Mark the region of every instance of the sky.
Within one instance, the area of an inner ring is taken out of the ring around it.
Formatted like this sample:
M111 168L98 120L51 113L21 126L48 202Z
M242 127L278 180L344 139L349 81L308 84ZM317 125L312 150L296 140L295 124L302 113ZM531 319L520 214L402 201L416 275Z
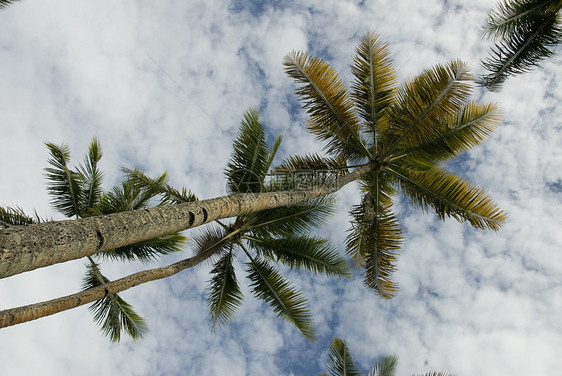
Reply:
M359 271L350 279L327 278L280 269L308 298L316 326L318 342L309 342L290 324L278 319L268 306L252 297L245 280L240 279L246 299L230 325L213 332L204 297L211 265L205 264L167 279L138 286L121 294L147 321L151 330L144 340L112 344L99 331L86 306L0 330L0 362L3 374L225 375L315 375L323 372L332 338L345 338L360 369L366 372L381 355L396 354L400 360L397 376L441 370L460 375L553 375L562 368L562 215L562 106L562 69L557 57L531 73L509 79L499 94L476 87L472 98L480 103L497 103L503 114L502 124L488 140L450 165L458 174L485 188L495 202L509 213L509 221L499 233L483 231L410 208L407 199L397 200L396 210L406 235L394 277L400 288L397 298L384 302L363 286ZM81 161L93 136L100 138L106 189L121 181L120 167L139 167L151 176L167 171L172 185L188 187L202 199L226 194L224 171L244 111L258 107L270 140L284 134L278 157L322 151L322 144L305 130L306 117L294 94L294 82L283 72L282 56L296 49L324 58L350 83L353 51L366 31L376 32L388 43L400 83L425 69L458 58L468 63L475 74L484 73L479 64L490 44L481 38L481 28L496 0L400 0L244 1L190 0L146 1L24 0L0 11L0 205L16 206L57 220L63 217L50 208L43 171L49 158L44 142L69 143L75 163ZM82 259L0 280L0 310L78 292L85 267ZM348 209L359 202L359 190L351 184L338 193L338 212L316 234L327 238L343 252L349 222ZM114 279L148 267L164 266L192 255L189 244L183 253L167 256L152 264L104 264L103 272Z

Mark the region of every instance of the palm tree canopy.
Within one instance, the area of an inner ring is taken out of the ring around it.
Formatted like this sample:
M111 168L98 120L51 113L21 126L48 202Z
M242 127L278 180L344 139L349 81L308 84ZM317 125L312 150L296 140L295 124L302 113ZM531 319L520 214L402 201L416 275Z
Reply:
M489 14L484 30L485 37L496 42L495 46L491 49L490 56L481 63L490 73L479 77L479 83L493 91L498 91L509 76L527 72L540 65L541 61L554 55L554 47L562 42L562 25L560 11L562 7L562 1L558 0L500 0L497 9Z
M310 57L304 52L293 52L284 59L285 70L298 84L296 92L310 116L308 127L321 140L326 142L326 150L331 158L323 158L316 155L293 157L283 165L283 169L294 170L336 165L344 173L352 164L371 165L371 170L360 179L363 196L361 203L351 209L353 220L347 241L347 251L356 263L365 269L365 284L384 298L392 298L398 289L389 277L395 269L396 255L402 240L402 230L392 210L392 203L398 191L410 199L414 207L433 211L442 219L451 217L477 228L499 230L507 215L495 205L482 189L447 171L444 162L478 145L495 129L499 121L499 114L494 105L473 103L470 99L473 79L466 64L457 60L425 70L398 88L387 45L376 35L368 33L362 39L356 50L352 71L354 79L350 90L346 88L336 72L320 59Z

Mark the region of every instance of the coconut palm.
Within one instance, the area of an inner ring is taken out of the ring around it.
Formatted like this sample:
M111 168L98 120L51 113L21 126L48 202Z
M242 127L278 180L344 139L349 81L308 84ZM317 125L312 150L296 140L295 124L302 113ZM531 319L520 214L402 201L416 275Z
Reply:
M217 226L208 226L195 237L195 256L169 266L143 271L112 282L100 274L96 264L92 262L87 277L84 291L61 298L0 312L0 327L27 321L79 306L96 300L96 318L108 316L102 330L117 334L122 326L130 333L139 328L138 324L128 331L128 321L118 320L116 314L105 314L111 307L118 304L122 313L128 307L114 294L147 281L168 277L209 259L214 260L209 289L208 302L213 325L226 325L243 299L233 266L238 252L247 255L246 270L254 295L270 304L278 316L292 323L309 339L314 340L314 331L310 313L304 297L283 278L272 262L281 262L295 269L301 269L333 276L349 276L347 263L326 240L304 234L314 227L320 226L332 211L332 197L327 196L316 200L239 216L230 225L217 221ZM281 140L280 136L270 150L266 145L264 129L259 120L257 111L249 111L246 115L238 137L234 142L234 150L226 171L228 186L232 193L254 194L269 190L288 189L294 186L294 181L282 177L267 183L266 177ZM158 192L163 195L164 202L183 202L192 199L186 190L178 191L164 184L162 177L153 180L137 170L126 170L129 178L124 186L135 192ZM105 201L120 203L124 200L102 200L90 212L97 214L104 212ZM131 254L138 257L138 252L114 251L103 255ZM121 205L110 205L110 210L117 210ZM139 318L134 314L119 316ZM61 205L61 211L70 205Z
M330 347L329 361L326 364L329 374L323 373L318 376L360 376L361 374L354 362L345 341L339 338L335 338ZM385 356L376 362L368 373L368 376L394 376L398 362L398 358L395 356ZM429 372L424 374L424 376L452 376L451 374L440 372Z
M165 174L156 179L161 189L157 190L149 187L138 187L127 181L107 192L103 192L101 186L104 175L97 166L103 155L99 141L94 138L84 159L84 163L73 169L69 167L70 157L70 148L66 145L46 144L50 154L49 163L51 167L45 169L48 183L47 189L51 197L51 204L55 210L69 218L80 218L148 208L151 199L157 195L163 193L163 202L168 202L170 193L164 185ZM104 294L94 301L90 309L94 315L94 320L101 326L102 332L115 342L119 341L123 330L133 338L141 338L147 329L144 320L134 312L131 306L117 294ZM172 234L160 236L146 241L108 250L95 256L99 259L112 259L122 261L139 260L145 262L156 260L159 256L179 251L187 239L177 232ZM20 226L43 222L36 213L34 217L26 215L20 208L0 208L0 216L3 227ZM85 290L106 285L110 281L102 274L100 264L87 255L87 269L83 284ZM185 201L197 199L189 192L183 192Z
M309 115L308 129L326 142L325 149L331 159L324 159L315 155L290 159L278 168L284 171L310 169L337 164L343 169L368 166L369 170L359 178L362 194L361 202L350 209L353 220L347 240L347 251L357 265L364 269L365 285L373 289L383 298L391 298L397 293L397 286L389 279L396 266L396 253L400 246L403 235L398 219L391 209L398 191L408 198L414 207L435 212L441 220L450 217L462 222L467 222L476 228L498 230L505 219L505 213L496 207L482 189L449 172L444 162L477 145L492 132L498 123L499 113L492 104L480 105L469 100L472 77L466 64L457 60L425 70L415 78L398 87L386 44L373 34L367 33L357 48L352 69L354 79L350 92L332 68L322 60L301 52L293 52L284 58L285 71L299 84L296 91Z
M493 91L498 91L505 80L510 76L527 72L540 65L541 61L554 55L553 48L562 42L562 25L560 11L562 7L562 0L502 0L498 4L497 9L490 13L484 29L484 35L487 39L496 41L495 45L491 50L490 55L482 64L490 73L479 77L479 83Z

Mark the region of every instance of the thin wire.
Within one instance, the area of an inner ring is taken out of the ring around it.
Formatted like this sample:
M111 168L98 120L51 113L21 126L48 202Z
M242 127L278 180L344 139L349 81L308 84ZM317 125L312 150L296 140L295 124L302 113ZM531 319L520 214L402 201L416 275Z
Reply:
M229 135L230 137L234 137L229 131L224 129L218 122L215 118L210 115L195 99L189 92L185 89L161 66L153 57L148 54L145 54L150 58L154 64L158 66L161 71L173 82L174 82L177 87L204 113L211 119L218 128L220 128L223 133Z

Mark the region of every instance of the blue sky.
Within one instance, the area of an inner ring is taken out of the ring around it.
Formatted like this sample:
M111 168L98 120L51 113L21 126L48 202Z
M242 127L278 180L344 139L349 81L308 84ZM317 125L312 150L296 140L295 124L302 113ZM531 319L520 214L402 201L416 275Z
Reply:
M0 362L4 374L239 375L312 375L320 373L334 335L347 340L357 363L365 370L381 355L396 354L400 358L399 376L439 369L461 375L553 375L562 368L562 324L562 231L562 150L561 70L558 58L544 63L542 69L509 80L501 93L493 94L476 87L473 98L480 102L498 102L503 114L502 125L485 143L453 164L456 171L484 188L511 217L504 229L497 233L484 232L411 209L404 199L395 206L407 234L394 278L401 290L393 301L382 301L363 287L360 274L347 281L283 271L310 300L319 341L308 343L295 328L277 318L267 306L252 298L245 281L241 284L247 298L230 326L212 333L204 298L210 268L207 264L164 280L131 289L121 295L148 321L151 331L143 341L112 344L99 333L86 306L0 331ZM488 50L480 30L496 1L379 0L373 1L289 1L280 6L268 1L103 1L25 0L0 11L0 177L0 205L21 207L57 219L62 218L49 207L43 172L48 157L44 142L70 143L76 163L80 161L93 135L101 139L106 188L120 181L120 166L139 166L152 175L167 171L173 185L189 187L203 199L225 194L224 168L231 152L231 141L247 108L258 107L271 138L282 132L284 140L278 157L321 151L322 145L305 131L305 115L296 102L293 82L283 73L282 56L296 49L324 57L349 83L352 55L361 35L372 29L388 42L400 82L433 65L458 58L470 64L476 74L483 73L478 63ZM57 297L78 291L84 270L83 261L75 261L0 280L1 309ZM358 187L348 186L338 196L338 214L317 234L328 238L343 251L349 220L347 209L359 201ZM113 279L147 267L141 264L109 264L102 270ZM189 244L183 254L166 257L149 267L168 264L191 255Z

